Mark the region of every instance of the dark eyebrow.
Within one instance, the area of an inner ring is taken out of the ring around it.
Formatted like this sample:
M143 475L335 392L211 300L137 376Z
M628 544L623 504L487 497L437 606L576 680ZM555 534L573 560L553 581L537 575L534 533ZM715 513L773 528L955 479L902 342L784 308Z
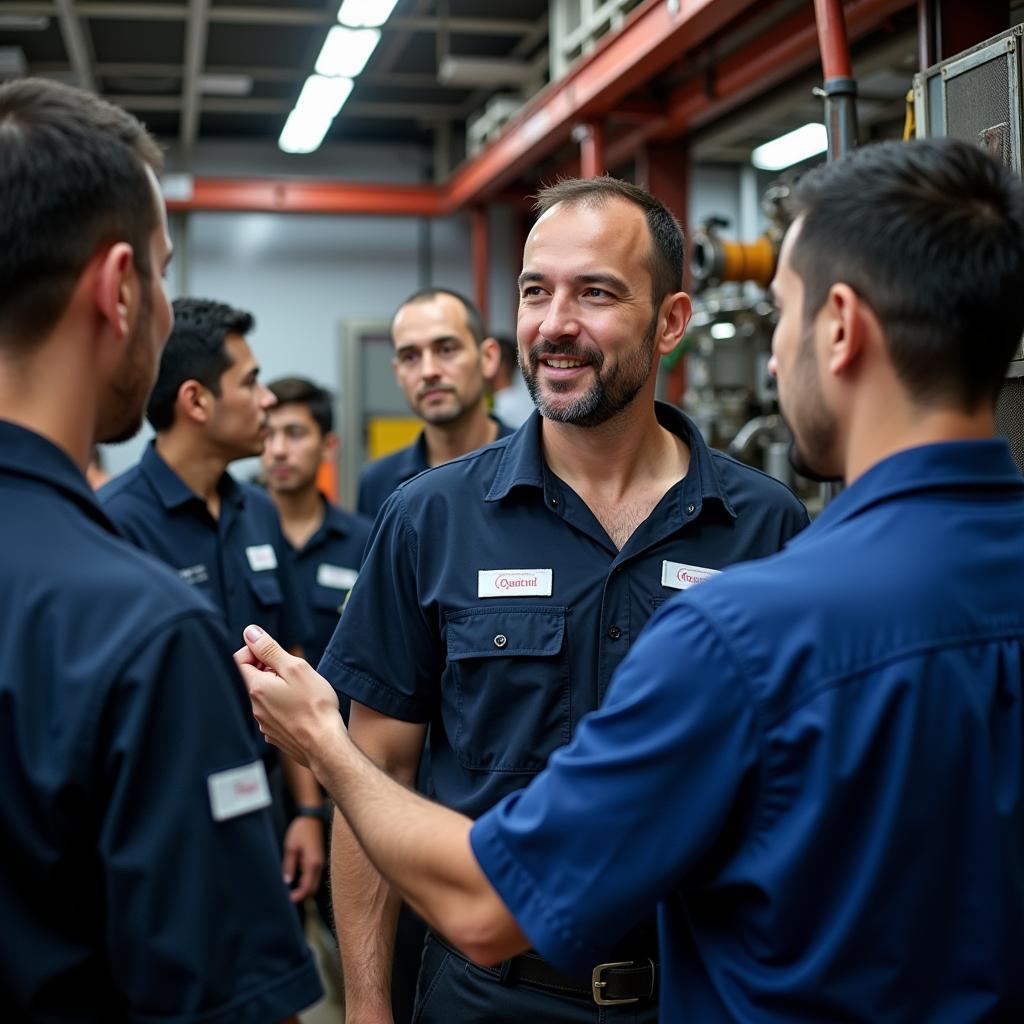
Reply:
M580 275L574 279L575 283L587 285L606 285L617 292L624 293L629 293L630 289L626 282L615 275L607 273L597 273Z
M518 276L518 284L521 289L524 284L530 282L544 281L544 275L538 272L524 271Z

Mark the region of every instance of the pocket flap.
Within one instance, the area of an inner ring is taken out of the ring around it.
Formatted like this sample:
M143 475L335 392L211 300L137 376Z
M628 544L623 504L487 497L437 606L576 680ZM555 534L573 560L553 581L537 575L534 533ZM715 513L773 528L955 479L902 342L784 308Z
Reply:
M518 605L461 610L447 613L447 656L450 661L473 658L520 656L552 656L558 654L564 642L566 607L525 607Z
M283 596L278 579L271 573L264 572L258 574L254 574L249 577L249 583L259 602L263 605L275 605L283 603Z

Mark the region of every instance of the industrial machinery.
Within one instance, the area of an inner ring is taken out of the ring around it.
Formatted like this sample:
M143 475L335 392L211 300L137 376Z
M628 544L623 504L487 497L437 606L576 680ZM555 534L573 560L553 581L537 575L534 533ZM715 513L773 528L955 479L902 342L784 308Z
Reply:
M918 136L951 136L974 142L990 151L1018 175L1022 173L1022 119L1023 99L1021 49L1024 39L1024 26L1017 25L1005 32L935 65L914 76L914 95L916 132ZM1024 471L1024 342L1022 338L999 397L996 412L999 430L1007 437L1018 468Z

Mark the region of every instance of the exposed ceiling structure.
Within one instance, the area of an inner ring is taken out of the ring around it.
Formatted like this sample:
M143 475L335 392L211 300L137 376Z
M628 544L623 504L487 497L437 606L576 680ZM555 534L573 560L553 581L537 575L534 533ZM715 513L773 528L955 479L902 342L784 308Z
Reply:
M418 143L434 155L435 182L449 189L436 209L454 208L525 181L580 166L580 133L589 121L598 126L605 165L615 170L644 144L688 135L697 160L745 162L754 146L822 114L811 89L821 79L811 0L621 0L605 36L553 82L549 68L562 69L550 33L559 23L543 0L399 0L370 61L333 126L327 141ZM274 143L337 14L339 0L6 0L0 4L0 78L29 73L54 77L94 89L135 113L174 150L177 169L188 169L190 154L206 141L241 139ZM905 94L917 62L915 4L907 0L849 0L847 7L865 134L891 133L902 119ZM476 159L465 162L468 134L480 133L487 109L495 113L492 143ZM289 208L279 197L270 207Z

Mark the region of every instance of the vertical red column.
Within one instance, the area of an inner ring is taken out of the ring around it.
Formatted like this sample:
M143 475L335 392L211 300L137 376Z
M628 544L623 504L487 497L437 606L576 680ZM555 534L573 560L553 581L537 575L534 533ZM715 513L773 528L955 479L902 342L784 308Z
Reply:
M584 178L596 177L605 173L604 158L604 127L602 123L592 122L578 127L574 135L580 146L580 176Z
M487 207L475 206L471 210L471 253L473 280L474 300L482 316L484 323L488 324L489 306L489 228Z

